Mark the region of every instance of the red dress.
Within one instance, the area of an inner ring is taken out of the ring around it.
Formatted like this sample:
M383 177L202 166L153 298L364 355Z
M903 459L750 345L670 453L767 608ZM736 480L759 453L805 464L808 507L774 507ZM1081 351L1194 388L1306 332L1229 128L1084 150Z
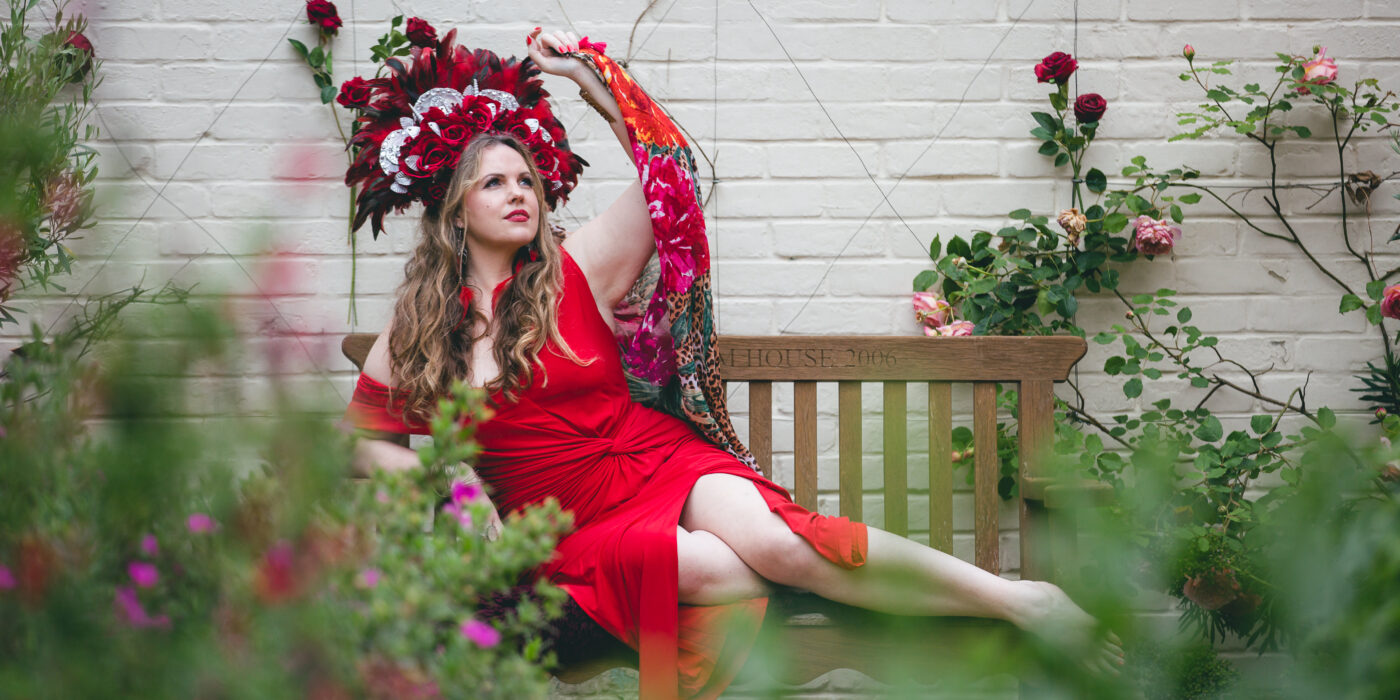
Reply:
M724 473L751 479L770 508L824 557L847 569L864 564L867 543L865 526L842 517L820 516L794 504L786 491L703 438L685 421L631 401L613 331L601 316L582 271L565 252L563 265L565 281L558 316L561 335L577 356L595 361L584 367L546 346L539 356L547 381L540 378L512 404L498 393L492 397L493 418L478 427L477 438L483 449L474 470L493 487L496 506L504 514L553 497L574 516L574 528L559 541L555 556L542 567L542 574L561 587L602 627L640 653L642 697L715 697L732 681L756 635L767 599L723 606L679 606L676 528L690 490L701 474ZM388 388L362 374L349 413L359 427L396 432L425 433L424 425L404 425L388 408ZM734 632L735 617L745 618L744 632Z

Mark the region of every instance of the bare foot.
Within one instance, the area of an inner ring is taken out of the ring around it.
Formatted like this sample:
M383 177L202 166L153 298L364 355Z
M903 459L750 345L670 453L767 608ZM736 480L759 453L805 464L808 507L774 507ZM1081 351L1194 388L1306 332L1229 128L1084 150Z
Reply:
M1052 645L1072 653L1082 649L1084 665L1092 672L1114 676L1119 675L1119 667L1124 663L1122 643L1118 636L1110 631L1101 632L1099 622L1079 607L1059 587L1047 582L1033 581L1020 581L1027 592L1025 608L1012 620L1015 624Z

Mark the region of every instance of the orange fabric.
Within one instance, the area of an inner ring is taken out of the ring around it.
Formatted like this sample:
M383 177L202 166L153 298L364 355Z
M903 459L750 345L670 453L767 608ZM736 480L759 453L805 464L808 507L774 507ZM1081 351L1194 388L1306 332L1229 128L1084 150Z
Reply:
M477 428L481 451L474 469L492 486L497 507L505 514L552 497L574 514L574 527L558 543L555 556L540 568L540 574L564 588L593 619L620 640L639 651L643 699L718 696L737 672L753 643L766 608L766 599L708 607L680 606L675 532L685 501L698 477L710 473L730 473L753 481L768 507L826 558L847 569L863 565L867 548L866 527L845 518L816 515L793 503L789 494L698 434L689 424L631 401L611 327L602 319L583 273L566 254L564 291L559 303L560 333L574 353L593 362L580 367L548 344L540 357L544 370L515 403L505 402L499 392L491 397L493 416ZM363 376L351 411L361 426L384 430L392 423L376 411L389 394ZM401 426L409 433L421 426Z

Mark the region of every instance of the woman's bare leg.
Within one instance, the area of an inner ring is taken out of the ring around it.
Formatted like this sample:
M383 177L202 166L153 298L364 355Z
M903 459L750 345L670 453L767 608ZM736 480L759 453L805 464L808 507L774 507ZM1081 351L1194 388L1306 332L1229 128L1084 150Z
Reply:
M741 560L731 548L712 533L701 531L691 532L677 526L677 547L679 566L679 602L690 605L717 605L766 596L771 593L769 584Z
M838 602L886 612L917 615L970 616L1003 619L1031 632L1043 635L1077 633L1086 638L1095 632L1096 622L1071 601L1059 588L1045 582L1009 581L945 553L876 528L870 527L866 564L854 570L844 569L820 556L807 541L791 531L783 520L771 512L751 480L728 474L702 475L693 488L682 513L681 526L693 535L703 532L713 533L759 576L778 584L801 588ZM1109 642L1104 650L1110 657L1122 655L1117 643Z

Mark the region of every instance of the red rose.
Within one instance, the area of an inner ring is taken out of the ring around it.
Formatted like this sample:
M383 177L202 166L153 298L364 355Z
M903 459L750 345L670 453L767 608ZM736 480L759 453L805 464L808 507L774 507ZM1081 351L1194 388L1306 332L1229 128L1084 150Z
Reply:
M83 34L76 32L69 32L60 45L61 49L74 49L77 55L68 54L56 56L55 60L60 73L68 73L70 83L77 83L82 81L90 71L94 54L94 49L91 43Z
M319 27L322 33L334 35L343 23L334 4L326 0L308 0L306 7L308 22Z
M436 47L438 43L435 29L428 22L416 17L408 18L405 35L412 45L420 47Z
M459 152L446 144L430 131L425 131L401 153L401 167L404 174L411 178L420 179L432 177L439 170L445 166L450 168L455 167Z
M479 133L490 128L495 120L495 110L500 108L494 101L484 97L477 96L469 98L457 110L462 117L465 125L475 133Z
M336 101L341 105L348 108L363 108L367 107L372 96L374 85L358 76L343 83Z
M1087 93L1078 97L1073 107L1075 116L1080 123L1098 122L1106 109L1106 102L1101 96L1095 93Z
M448 178L436 178L429 186L427 190L427 200L425 204L429 205L441 202L445 197L447 192Z
M1035 71L1038 81L1042 83L1051 82L1061 85L1065 84L1070 76L1077 69L1077 62L1071 55L1061 52L1054 52L1044 58L1040 64L1035 67Z

